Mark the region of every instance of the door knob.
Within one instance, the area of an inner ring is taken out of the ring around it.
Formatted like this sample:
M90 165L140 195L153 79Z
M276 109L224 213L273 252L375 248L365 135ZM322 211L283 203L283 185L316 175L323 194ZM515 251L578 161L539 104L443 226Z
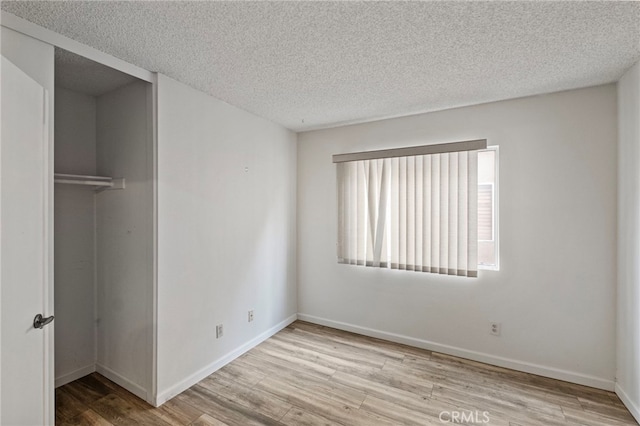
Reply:
M54 320L54 316L53 315L49 317L44 318L41 314L37 314L34 319L33 325L35 329L36 328L41 329L46 325L50 323Z

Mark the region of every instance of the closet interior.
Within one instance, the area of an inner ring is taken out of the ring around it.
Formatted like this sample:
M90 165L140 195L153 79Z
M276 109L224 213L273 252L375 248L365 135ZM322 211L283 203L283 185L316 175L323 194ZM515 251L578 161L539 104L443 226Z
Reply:
M55 375L57 387L96 371L147 401L152 388L153 343L152 339L153 257L153 205L152 84L56 47L55 58L54 223Z

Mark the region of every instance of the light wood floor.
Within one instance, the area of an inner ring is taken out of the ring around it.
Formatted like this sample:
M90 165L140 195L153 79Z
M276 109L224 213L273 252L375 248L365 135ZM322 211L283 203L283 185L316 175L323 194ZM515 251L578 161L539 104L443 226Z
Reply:
M637 424L615 394L599 390L491 366L454 357L378 340L298 321L159 408L154 408L95 373L56 390L56 420L58 424L128 425L133 424L158 425L316 425L444 425L439 419L441 411L445 421L450 418L448 413L458 411L471 415L480 422L466 421L467 425L480 424L518 426L537 425L563 425L612 426ZM490 420L483 424L485 410Z

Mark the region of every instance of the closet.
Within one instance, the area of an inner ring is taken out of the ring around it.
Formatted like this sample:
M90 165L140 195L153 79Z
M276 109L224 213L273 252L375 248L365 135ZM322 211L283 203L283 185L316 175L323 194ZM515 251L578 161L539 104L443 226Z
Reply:
M60 386L96 371L147 401L152 391L153 345L153 155L152 84L56 47L55 51L54 180L54 296L55 314L55 386Z

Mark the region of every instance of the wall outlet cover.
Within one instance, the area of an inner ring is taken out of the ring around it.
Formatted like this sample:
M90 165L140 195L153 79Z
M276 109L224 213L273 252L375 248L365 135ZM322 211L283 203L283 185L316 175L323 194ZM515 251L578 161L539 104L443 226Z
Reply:
M490 334L496 336L500 336L501 334L501 323L497 322L490 322Z

